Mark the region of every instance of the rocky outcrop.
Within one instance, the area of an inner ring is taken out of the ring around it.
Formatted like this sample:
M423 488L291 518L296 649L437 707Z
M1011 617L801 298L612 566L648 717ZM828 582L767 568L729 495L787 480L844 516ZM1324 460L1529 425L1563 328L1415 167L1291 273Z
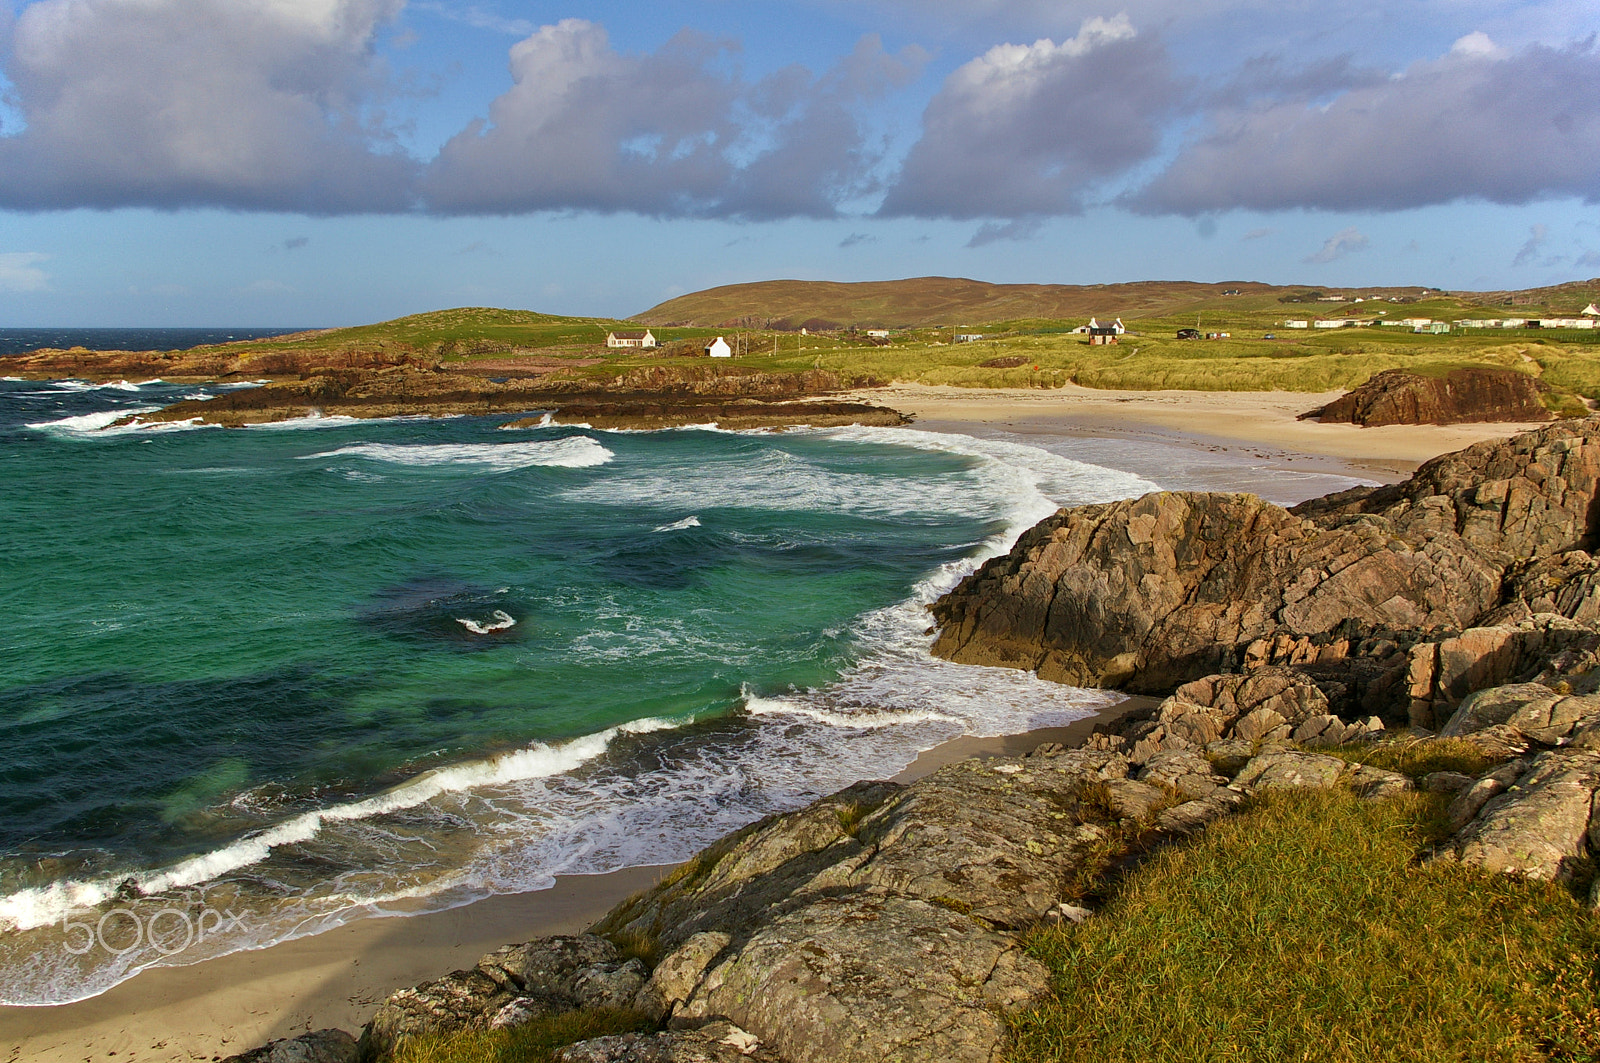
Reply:
M1509 369L1469 367L1450 371L1442 376L1426 376L1402 369L1388 370L1375 374L1363 384L1328 405L1302 415L1302 419L1316 419L1323 423L1350 423L1363 426L1470 423L1475 422L1541 422L1557 418L1542 400L1550 388L1536 377Z
M198 421L226 426L279 422L317 414L369 418L408 415L483 416L541 411L556 412L564 423L589 423L599 427L653 428L715 421L733 427L770 427L804 423L820 425L849 424L900 425L908 418L888 408L859 403L794 401L808 395L825 395L847 386L837 375L820 371L785 374L722 369L702 370L679 367L646 367L608 382L578 381L566 376L521 374L498 377L406 362L388 367L320 367L291 379L282 379L204 399L187 400L137 417L144 422Z
M336 1029L323 1029L292 1038L275 1040L254 1050L225 1058L221 1063L358 1063L360 1056L357 1039L345 1031Z
M1485 443L1430 461L1404 483L1339 493L1285 510L1250 495L1179 492L1061 511L1023 535L1009 554L993 559L932 606L941 628L933 652L956 661L1034 669L1043 679L1156 693L1211 673L1286 664L1313 676L1346 715L1356 709L1404 717L1415 702L1420 715L1448 709L1484 677L1463 668L1513 674L1563 651L1585 653L1583 634L1541 617L1550 610L1563 619L1600 615L1600 570L1587 552L1594 540L1600 464L1600 419L1564 422L1502 442ZM1478 635L1469 630L1480 623L1526 625L1524 635Z
M579 1042L558 1050L553 1057L555 1063L781 1063L780 1059L765 1048L758 1038L725 1021L717 1021L692 1030L606 1036Z
M658 1015L662 1010L656 996L647 989L648 971L638 959L625 959L611 941L592 935L547 937L519 945L506 946L483 957L472 970L455 971L439 979L394 993L381 1005L363 1033L360 1050L367 1059L388 1057L403 1038L425 1034L515 1027L548 1015L584 1008L625 1008Z

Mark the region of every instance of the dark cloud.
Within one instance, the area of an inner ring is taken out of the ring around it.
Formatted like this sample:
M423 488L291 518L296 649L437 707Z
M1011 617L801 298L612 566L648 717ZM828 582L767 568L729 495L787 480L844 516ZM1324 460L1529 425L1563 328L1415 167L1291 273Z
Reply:
M865 233L851 233L841 240L838 246L841 249L848 249L862 244L876 242L876 238Z
M0 140L0 208L24 209L213 206L323 213L392 211L407 208L413 164L382 129L364 118L381 86L370 48L377 28L394 16L403 0L308 0L296 4L261 0L41 0L22 9L4 42L3 68L12 85L9 101L25 122L24 131Z
M1516 205L1547 197L1573 196L1600 202L1600 58L1592 40L1561 49L1535 45L1514 54L1502 53L1480 32L1464 38L1442 59L1414 64L1404 74L1347 90L1323 106L1307 106L1302 97L1220 110L1212 115L1209 132L1182 150L1168 169L1127 202L1146 213L1194 214L1235 208L1254 209L1399 210L1471 198Z
M1092 188L1153 156L1159 145L1161 124L1172 114L1184 91L1170 72L1167 53L1158 38L1138 36L1125 17L1087 20L1077 36L1058 45L1047 39L1031 45L1001 45L954 71L924 112L922 137L912 148L880 211L883 215L954 218L1014 218L1079 212Z

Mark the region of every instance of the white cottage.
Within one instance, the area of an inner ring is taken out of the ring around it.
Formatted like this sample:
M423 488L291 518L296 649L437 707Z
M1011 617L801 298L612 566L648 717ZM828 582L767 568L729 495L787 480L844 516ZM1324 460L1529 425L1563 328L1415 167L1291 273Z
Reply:
M657 340L649 329L642 331L617 331L609 332L607 338L607 348L635 348L648 349L657 347Z
M732 358L732 349L723 337L719 336L704 348L706 354L713 358Z

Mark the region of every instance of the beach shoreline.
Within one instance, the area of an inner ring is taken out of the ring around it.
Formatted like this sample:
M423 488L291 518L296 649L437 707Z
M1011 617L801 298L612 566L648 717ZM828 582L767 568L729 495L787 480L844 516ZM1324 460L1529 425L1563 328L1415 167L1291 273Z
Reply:
M561 876L550 890L493 897L450 910L397 918L363 918L321 934L188 966L150 969L90 1000L41 1008L0 1007L0 1048L11 1060L71 1061L114 1056L118 1060L213 1059L311 1029L335 1026L356 1032L387 993L467 966L498 946L547 934L580 932L632 893L651 887L671 868L658 866L626 869L603 875ZM1087 389L981 391L897 384L856 394L916 415L918 430L957 432L999 431L1038 440L1123 439L1249 455L1357 479L1398 480L1428 458L1486 439L1511 436L1526 425L1414 426L1374 429L1296 421L1295 415L1332 397L1289 393L1094 392ZM1130 699L1072 725L992 738L958 737L925 752L893 778L905 782L967 756L1016 756L1043 742L1070 742L1138 703Z

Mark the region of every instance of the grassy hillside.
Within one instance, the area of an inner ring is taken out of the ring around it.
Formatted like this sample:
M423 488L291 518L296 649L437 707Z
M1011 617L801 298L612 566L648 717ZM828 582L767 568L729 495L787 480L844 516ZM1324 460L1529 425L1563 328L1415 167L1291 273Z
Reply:
M1323 289L1242 282L1201 283L1156 281L1105 285L999 285L957 278L928 277L884 282L844 283L784 280L724 286L678 297L635 316L634 321L654 326L749 327L782 329L968 327L1031 319L1080 321L1090 316L1184 321L1192 327L1194 317L1249 318L1253 326L1268 326L1287 317L1370 315L1397 305L1419 316L1522 316L1535 309L1569 316L1600 295L1600 279L1523 292L1451 293L1420 287L1392 288ZM1321 301L1343 295L1350 301Z

